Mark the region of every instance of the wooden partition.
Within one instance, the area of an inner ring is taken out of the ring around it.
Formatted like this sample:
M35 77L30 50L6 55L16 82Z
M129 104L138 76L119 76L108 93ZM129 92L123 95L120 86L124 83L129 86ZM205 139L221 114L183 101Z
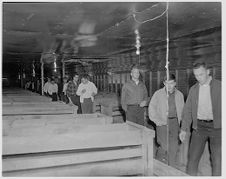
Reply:
M5 90L3 93L3 108L2 112L3 116L12 115L26 115L31 114L29 115L48 114L76 114L77 112L77 106L73 106L67 105L61 102L52 102L50 98L43 96L38 95L37 93L33 93L29 91L18 89L14 89L16 90Z
M28 127L14 126L14 130L9 131L7 135L3 137L3 163L2 167L3 171L3 176L12 176L16 177L25 176L46 176L54 177L59 176L138 176L142 175L149 176L153 176L153 141L154 133L152 130L135 128L129 124L85 125L80 124L80 125L74 123L57 125L52 123L45 126L46 127L34 126Z

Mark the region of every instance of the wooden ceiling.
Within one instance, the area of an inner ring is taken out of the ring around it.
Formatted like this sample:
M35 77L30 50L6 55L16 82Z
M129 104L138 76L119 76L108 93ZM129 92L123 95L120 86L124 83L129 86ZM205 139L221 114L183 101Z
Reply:
M3 62L16 62L20 61L30 63L34 60L38 61L42 53L46 59L52 58L55 54L61 58L86 57L107 57L114 54L128 50L135 50L136 37L134 31L138 28L141 38L141 48L146 47L156 42L162 41L166 39L166 2L38 2L34 3L20 2L21 3L3 2L3 24L2 28L3 42ZM170 2L168 11L169 15L169 31L170 39L197 32L203 30L221 26L221 2Z

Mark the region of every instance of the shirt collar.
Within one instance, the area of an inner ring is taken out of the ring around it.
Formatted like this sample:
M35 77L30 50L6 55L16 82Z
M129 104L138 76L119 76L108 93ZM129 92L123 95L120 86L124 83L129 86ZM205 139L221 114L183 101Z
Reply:
M176 88L174 88L174 91L172 93L168 92L169 95L175 94ZM165 89L164 90L167 95L167 91L166 87L164 87Z
M202 86L209 86L212 79L212 76L209 76L208 79L205 84L201 85L201 84L198 85Z
M137 85L138 85L140 81L139 80L137 81L133 81L135 80L131 79L131 82Z

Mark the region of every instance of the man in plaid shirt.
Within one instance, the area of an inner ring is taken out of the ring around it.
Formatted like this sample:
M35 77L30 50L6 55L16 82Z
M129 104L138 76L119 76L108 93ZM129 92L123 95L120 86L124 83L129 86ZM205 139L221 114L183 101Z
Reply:
M80 97L76 95L76 93L78 88L79 82L78 84L79 76L77 73L73 76L73 78L68 84L67 88L66 93L70 101L70 103L75 105L78 106L78 110L77 112L78 114L82 114L81 104L80 101Z

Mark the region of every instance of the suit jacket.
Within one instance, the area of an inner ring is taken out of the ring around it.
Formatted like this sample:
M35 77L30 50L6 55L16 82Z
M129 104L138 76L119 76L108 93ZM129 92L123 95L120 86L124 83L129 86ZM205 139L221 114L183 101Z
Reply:
M198 108L199 90L199 85L197 82L196 84L192 86L189 92L188 99L187 97L186 103L184 107L182 118L182 130L187 131L190 129L190 126L192 122L192 127L193 129L197 129L197 112ZM210 83L210 90L212 103L213 117L214 128L221 128L221 83L219 80L213 79L212 79Z

